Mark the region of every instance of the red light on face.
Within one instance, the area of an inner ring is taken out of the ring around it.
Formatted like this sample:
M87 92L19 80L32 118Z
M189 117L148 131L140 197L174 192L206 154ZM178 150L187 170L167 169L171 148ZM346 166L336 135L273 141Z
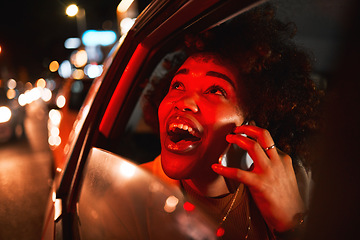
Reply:
M189 202L185 202L183 206L186 211L190 211L189 212L194 210L195 208L195 206Z

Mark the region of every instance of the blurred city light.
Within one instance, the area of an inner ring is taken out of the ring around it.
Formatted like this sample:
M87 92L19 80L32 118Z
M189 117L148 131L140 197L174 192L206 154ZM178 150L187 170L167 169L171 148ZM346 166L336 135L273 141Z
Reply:
M40 89L42 88L37 87L32 89L31 90L26 92L26 93L28 97L28 103L30 103L39 99L40 99L42 94L41 95L41 91Z
M82 37L82 41L85 46L95 46L99 45L103 46L107 46L112 44L115 43L115 42L117 38L116 34L114 31L106 30L102 31L92 30L89 30L85 31Z
M52 97L52 93L50 89L46 88L43 89L42 97L40 98L44 99L42 100L46 102L50 101Z
M61 137L58 135L60 134L59 125L61 121L62 115L61 117L61 112L58 110L53 109L49 111L48 128L48 136L49 134L48 141L50 147L54 148L60 145L61 143Z
M58 71L59 75L63 78L69 78L71 76L72 70L71 64L69 60L66 60L61 63Z
M97 45L99 46L85 46L85 49L88 55L88 58L89 62L96 63L101 62L103 58L103 53L101 49L101 46Z
M13 89L8 89L6 94L8 99L10 99L10 100L15 98L16 96L16 91Z
M58 110L53 109L49 111L49 119L51 120L52 124L56 125L57 127L60 124L62 116L60 111Z
M4 106L0 107L0 123L4 123L9 121L10 119L12 114L10 109L8 107Z
M31 87L33 87L31 82L27 82L25 85L25 89L29 90L33 88Z
M28 103L27 100L26 95L24 94L20 94L19 99L18 97L18 102L20 106L24 106Z
M61 137L58 135L50 135L48 139L48 142L51 147L55 147L60 145L61 143Z
M46 84L46 83L45 79L41 78L37 80L35 85L37 86L35 87L44 88L45 88Z
M59 67L59 63L56 61L52 61L49 65L49 70L52 72L56 72L57 71Z
M71 63L74 64L75 67L79 68L85 66L88 60L88 58L87 54L85 50L80 50L71 55Z
M10 89L15 89L17 85L16 81L13 79L9 79L7 83L7 87Z
M86 75L90 78L95 78L101 75L103 70L103 66L101 65L89 64L85 66L84 71Z
M68 49L76 49L80 47L81 46L81 42L80 38L68 38L64 43L65 48Z
M66 9L66 14L71 17L75 16L78 12L79 10L78 6L74 4L69 5Z
M56 84L57 85L55 81L51 79L45 81L48 82L46 84L47 88L51 90L52 91L56 88Z
M75 79L79 79L77 80L82 79L83 79L85 75L83 70L81 69L75 69L72 74L72 77Z
M122 0L119 4L117 8L117 12L118 11L121 13L125 13L133 2L135 0Z
M125 18L121 20L120 24L121 34L123 35L127 33L131 28L135 22L136 19L134 18Z
M57 107L62 108L65 106L66 102L66 98L62 95L61 95L57 97L56 102Z

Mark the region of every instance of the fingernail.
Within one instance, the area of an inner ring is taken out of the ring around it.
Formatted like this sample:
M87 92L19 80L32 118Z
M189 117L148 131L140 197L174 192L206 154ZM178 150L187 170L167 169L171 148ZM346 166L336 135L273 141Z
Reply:
M214 171L219 170L221 167L221 165L219 164L214 164L211 166Z

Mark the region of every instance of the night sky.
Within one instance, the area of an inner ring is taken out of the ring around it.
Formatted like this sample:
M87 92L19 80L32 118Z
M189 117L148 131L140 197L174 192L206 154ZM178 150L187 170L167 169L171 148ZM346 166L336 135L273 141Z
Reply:
M117 32L116 25L116 8L120 1L109 0L93 1L79 0L76 2L72 2L64 0L48 0L18 1L10 0L1 4L0 19L0 44L2 51L0 54L0 80L6 77L21 78L29 78L27 80L33 81L45 74L47 72L48 64L53 60L61 61L69 58L70 50L64 49L64 42L68 37L78 37L76 18L71 18L65 15L66 6L72 3L76 3L80 7L84 8L86 12L86 23L88 29L93 29L102 30L103 23L110 20L113 24L111 29Z

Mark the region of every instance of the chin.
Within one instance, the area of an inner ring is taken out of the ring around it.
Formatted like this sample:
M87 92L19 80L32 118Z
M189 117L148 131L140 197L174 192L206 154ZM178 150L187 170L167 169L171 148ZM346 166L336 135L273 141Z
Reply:
M191 178L191 171L194 167L186 163L192 163L188 156L171 156L176 154L171 153L164 153L164 150L161 155L161 162L162 168L165 174L170 178L176 180L180 180L187 179Z

